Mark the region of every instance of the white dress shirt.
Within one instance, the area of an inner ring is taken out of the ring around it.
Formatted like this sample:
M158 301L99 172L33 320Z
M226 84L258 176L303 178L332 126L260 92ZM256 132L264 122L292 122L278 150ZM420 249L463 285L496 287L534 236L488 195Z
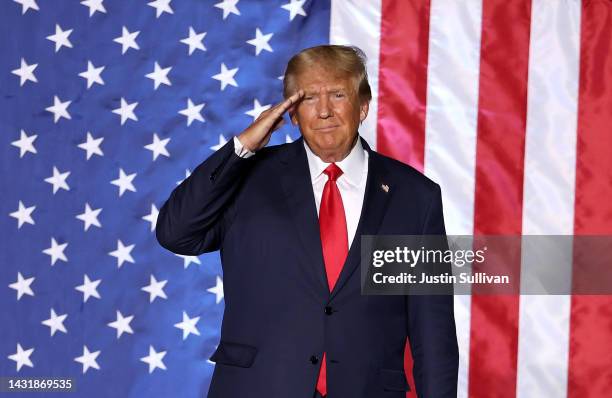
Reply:
M342 160L335 164L344 172L338 178L336 182L341 195L346 218L348 242L350 248L356 232L360 217L363 204L368 170L368 153L363 147L359 138L350 153ZM319 213L323 190L328 179L327 175L322 172L332 163L327 163L313 153L305 141L304 141L315 199L317 214Z
M353 241L359 221L363 205L368 171L368 160L369 154L363 147L360 139L358 138L350 153L342 160L336 164L343 172L336 182L342 198L346 218L349 249ZM305 141L304 142L315 200L318 215L324 186L328 179L327 175L323 171L330 165L314 154ZM235 153L239 156L247 158L255 154L247 150L235 136L234 141Z

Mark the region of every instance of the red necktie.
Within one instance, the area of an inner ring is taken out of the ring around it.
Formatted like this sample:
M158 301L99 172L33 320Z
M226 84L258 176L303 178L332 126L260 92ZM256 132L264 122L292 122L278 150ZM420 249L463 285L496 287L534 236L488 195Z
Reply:
M319 214L320 235L325 266L330 293L331 292L338 278L347 256L348 252L348 237L345 213L341 195L336 183L337 178L344 172L334 163L331 163L324 171L328 178L323 191ZM317 385L317 391L323 396L327 394L326 371L326 355L324 352Z

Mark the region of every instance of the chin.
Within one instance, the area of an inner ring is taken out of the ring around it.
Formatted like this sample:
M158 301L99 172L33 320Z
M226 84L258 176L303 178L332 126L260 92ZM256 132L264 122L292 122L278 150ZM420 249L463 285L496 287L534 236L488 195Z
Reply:
M316 141L314 147L311 146L312 151L321 159L327 162L333 162L340 161L345 155L346 148L342 143L336 142L327 144L322 142Z
M316 144L322 148L328 149L332 149L335 148L339 146L339 140L333 136L331 135L326 134L324 135L320 135L316 137Z
M326 154L333 153L340 151L341 151L343 145L339 142L337 140L331 139L332 140L324 139L317 139L315 143L319 150L320 151Z

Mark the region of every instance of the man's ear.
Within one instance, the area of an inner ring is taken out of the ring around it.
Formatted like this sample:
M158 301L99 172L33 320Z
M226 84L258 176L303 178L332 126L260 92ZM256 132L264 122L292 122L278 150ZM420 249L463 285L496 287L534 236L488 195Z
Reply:
M368 114L369 108L369 101L363 101L360 105L360 113L359 118L360 116L360 122L363 122L366 118Z

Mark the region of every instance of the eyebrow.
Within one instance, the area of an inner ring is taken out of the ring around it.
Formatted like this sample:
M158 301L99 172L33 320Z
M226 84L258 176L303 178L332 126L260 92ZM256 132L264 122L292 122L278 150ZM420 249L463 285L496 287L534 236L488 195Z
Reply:
M341 87L335 87L329 90L328 89L328 93L336 93L342 91L349 91L345 88ZM320 93L316 91L313 91L305 90L305 94L308 95L316 95Z

